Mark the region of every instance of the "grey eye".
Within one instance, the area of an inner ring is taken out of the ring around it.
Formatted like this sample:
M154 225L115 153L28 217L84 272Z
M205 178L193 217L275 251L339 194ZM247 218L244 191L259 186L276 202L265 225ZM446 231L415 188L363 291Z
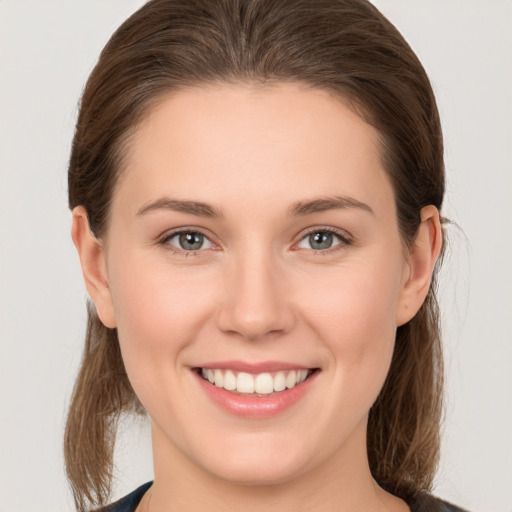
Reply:
M307 235L299 242L298 247L302 249L323 250L329 249L341 243L341 237L335 233L330 231L320 231L313 232Z
M313 249L318 250L327 249L331 247L333 243L333 234L326 232L320 232L309 235L309 241L310 245Z
M212 247L210 240L201 233L193 231L182 231L184 232L177 233L168 239L167 243L185 251L195 251Z
M204 237L199 233L191 232L189 233L183 233L179 235L179 243L182 249L187 250L197 250L201 249L204 241Z

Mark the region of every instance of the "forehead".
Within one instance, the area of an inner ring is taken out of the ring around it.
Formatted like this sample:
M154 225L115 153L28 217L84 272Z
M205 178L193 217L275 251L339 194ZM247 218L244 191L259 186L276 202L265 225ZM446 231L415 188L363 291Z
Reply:
M326 91L293 84L278 84L259 86L245 84L227 85L183 89L162 99L150 112L136 130L126 155L120 186L130 188L137 196L154 196L163 186L166 192L209 202L221 202L233 195L261 193L267 195L287 191L280 199L293 201L300 195L329 195L336 186L340 194L370 196L383 187L389 189L390 185L380 162L378 133L359 116L341 99Z

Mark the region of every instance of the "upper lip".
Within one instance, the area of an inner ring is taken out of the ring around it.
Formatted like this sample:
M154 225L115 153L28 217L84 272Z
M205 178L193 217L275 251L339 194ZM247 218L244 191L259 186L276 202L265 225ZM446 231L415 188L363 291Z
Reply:
M255 374L269 372L274 372L282 370L293 370L302 369L307 370L313 368L310 366L305 366L300 364L294 363L275 361L253 362L248 362L236 360L230 360L228 361L221 361L209 362L201 365L195 368L216 369L222 369Z

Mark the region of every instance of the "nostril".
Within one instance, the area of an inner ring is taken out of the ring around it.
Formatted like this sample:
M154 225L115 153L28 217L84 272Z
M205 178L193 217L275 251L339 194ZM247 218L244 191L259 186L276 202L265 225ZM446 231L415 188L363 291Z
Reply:
M237 304L230 307L224 307L220 313L218 319L218 326L221 331L233 335L237 335L250 341L260 341L264 339L277 337L290 331L294 323L294 318L292 312L287 310L286 304L282 306L276 305L266 308L250 308L246 305L242 304Z

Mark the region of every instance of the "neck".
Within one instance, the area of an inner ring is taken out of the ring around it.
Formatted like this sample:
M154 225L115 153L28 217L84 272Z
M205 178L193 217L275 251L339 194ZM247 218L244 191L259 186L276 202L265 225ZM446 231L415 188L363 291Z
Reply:
M357 512L371 510L375 512L404 512L409 510L405 503L382 490L374 481L370 472L366 451L366 425L354 433L353 439L348 440L340 450L324 462L301 473L297 473L282 481L269 483L239 482L218 477L193 462L174 446L156 426L152 425L155 478L151 491L151 512L168 512L174 510L185 512L207 509L212 512L231 510L243 510L247 512L265 511L270 512L324 511Z

